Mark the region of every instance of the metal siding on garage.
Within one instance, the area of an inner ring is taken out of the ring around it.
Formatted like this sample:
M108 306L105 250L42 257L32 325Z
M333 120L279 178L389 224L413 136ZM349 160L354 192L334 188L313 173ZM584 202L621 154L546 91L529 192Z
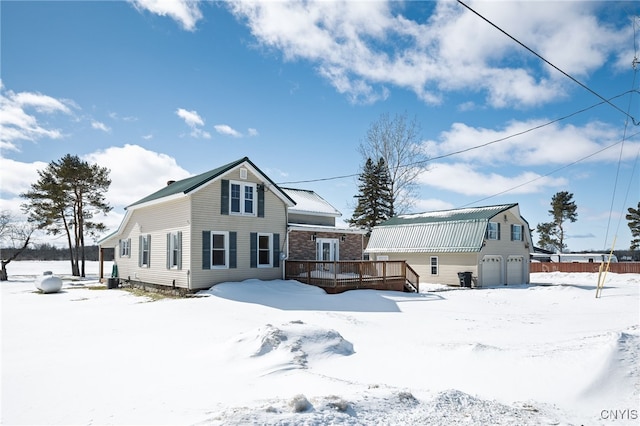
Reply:
M524 283L524 275L523 270L525 263L522 256L510 256L507 260L507 285L518 285Z
M483 258L482 263L482 286L491 286L500 285L504 283L502 279L502 256L494 256L488 255Z

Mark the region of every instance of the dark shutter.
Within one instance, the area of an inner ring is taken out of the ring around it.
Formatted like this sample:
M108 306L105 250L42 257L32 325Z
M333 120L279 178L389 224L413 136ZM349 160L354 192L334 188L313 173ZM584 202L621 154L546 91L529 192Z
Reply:
M501 225L498 221L497 226L497 240L500 240L501 238Z
M229 213L229 181L225 179L221 180L221 214L224 215L228 215Z
M273 234L273 267L279 267L280 265L280 235L278 234Z
M229 233L229 268L237 268L237 232L231 231Z
M253 268L257 268L257 250L258 252L257 243L257 233L250 233L250 267Z
M202 269L211 269L211 235L210 231L202 231Z
M169 269L171 268L171 233L167 233L166 236L166 268Z
M515 225L511 224L510 226L511 240L512 241L514 241L514 229Z
M138 266L140 267L142 266L143 250L143 236L141 235L139 235L139 251Z
M147 242L148 246L147 253L147 267L150 268L151 250L151 235L149 234L147 234Z
M182 268L182 231L177 232L177 245L178 243L177 252L177 267L180 271Z
M264 185L260 184L261 185L257 185L258 207L257 217L265 217L265 190Z

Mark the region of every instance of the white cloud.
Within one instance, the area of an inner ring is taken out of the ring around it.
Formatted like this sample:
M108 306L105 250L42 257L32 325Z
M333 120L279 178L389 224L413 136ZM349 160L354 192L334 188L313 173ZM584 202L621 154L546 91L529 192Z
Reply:
M153 139L153 134L146 134L148 135L144 135L141 137L145 140L149 140Z
M2 157L0 157L0 180L2 183L1 189L2 193L9 194L16 196L29 190L32 183L34 183L39 179L37 171L44 169L48 164L44 162L25 163Z
M197 23L203 17L199 6L199 2L194 0L133 0L132 3L138 10L146 10L152 13L162 16L167 16L179 23L186 31L194 31Z
M412 211L417 212L437 211L442 210L447 210L455 208L455 206L449 202L443 200L437 199L418 199L413 202L413 207Z
M479 172L474 165L467 163L440 163L431 166L429 170L421 174L418 179L421 184L470 196L486 196L495 195L507 191L511 194L523 194L538 193L549 187L560 187L567 184L566 179L560 178L545 177L535 173L525 171L514 177L503 176L497 173Z
M176 111L176 114L185 121L186 124L191 127L198 126L204 126L204 121L196 111L189 111L179 107Z
M107 216L96 218L105 223L110 230L114 230L120 224L124 214L124 207L164 187L169 180L179 180L193 175L177 164L176 160L168 155L148 150L137 145L125 145L121 147L112 147L83 156L83 160L102 165L106 165L110 170L109 176L112 182L106 195L106 199L114 209ZM24 217L19 206L25 201L18 195L29 190L31 185L39 179L37 171L45 169L48 164L43 162L25 163L0 157L0 179L2 183L1 191L3 195L0 199L0 209L9 210L19 217Z
M250 128L247 130L248 136L252 137L256 136L260 135L259 134L257 130L258 129Z
M185 122L191 129L190 135L195 138L199 138L210 139L212 134L200 128L199 126L204 126L205 123L201 116L195 111L189 111L182 108L176 109L176 114L185 121Z
M216 131L220 134L234 137L239 138L237 137L242 137L242 133L225 124L221 124L219 125L215 125L214 127Z
M107 200L114 206L124 207L164 187L168 180L178 180L190 176L189 172L178 166L175 159L167 155L148 150L140 146L127 144L121 147L111 147L88 155L84 157L87 161L107 166L110 170L111 185L107 195Z
M100 130L107 133L111 132L111 128L109 128L106 124L93 120L95 121L92 121L91 125L93 129Z
M481 164L499 165L505 163L525 165L568 164L597 152L622 140L620 129L615 129L606 124L595 122L583 126L567 125L555 123L527 132L529 130L546 124L549 120L512 121L500 129L489 129L469 126L463 123L453 123L448 131L441 132L437 141L431 140L423 142L423 150L432 158L457 152L466 151L456 155L454 159ZM597 155L586 159L585 161L617 161L620 155L619 146L608 149ZM640 146L639 142L627 141L624 146L623 159L633 159ZM517 136L509 137L519 133L524 133Z
M315 64L319 74L354 102L370 103L389 96L389 85L410 90L427 103L441 103L443 94L449 91L480 91L485 93L487 102L494 107L537 105L564 96L568 82L564 77L483 20L456 2L442 1L435 5L431 16L419 21L410 20L403 16L406 4L391 2L312 1L293 2L240 1L227 3L233 14L248 25L252 33L262 45L279 50L287 60L303 59ZM568 73L584 76L607 64L608 58L623 48L622 38L628 37L628 28L617 30L612 26L598 21L595 10L598 5L585 2L470 2L472 7Z
M16 93L10 90L6 90L0 81L0 149L4 150L15 151L19 150L17 143L21 141L34 141L45 138L54 139L59 139L63 137L62 131L39 122L39 115L60 113L72 116L72 102L67 100L61 100L35 92L22 92Z

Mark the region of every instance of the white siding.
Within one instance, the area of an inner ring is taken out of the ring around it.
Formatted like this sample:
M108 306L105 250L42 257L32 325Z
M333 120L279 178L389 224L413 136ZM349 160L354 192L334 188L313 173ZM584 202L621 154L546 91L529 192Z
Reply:
M238 168L227 174L212 181L191 195L193 210L191 220L191 246L190 250L191 268L191 289L197 289L208 288L215 284L228 281L242 281L248 279L272 280L282 278L282 260L278 268L250 268L250 233L255 232L280 234L280 249L284 250L286 239L287 222L286 204L271 191L265 191L265 217L242 216L236 215L221 215L221 183L222 179L243 181L261 184L261 180L249 171L246 180L241 180ZM237 268L223 269L202 269L202 231L235 231L237 235ZM254 204L257 212L257 196Z
M188 272L191 259L189 250L190 238L189 226L190 208L188 196L181 199L151 206L134 209L118 239L130 239L130 257L121 257L117 245L115 252L115 262L118 266L118 274L121 279L127 279L168 286L172 286L175 279L175 287L188 288ZM166 233L182 231L182 269L167 269L166 265L167 247ZM150 260L150 267L138 267L138 262L140 250L139 241L140 235L151 235Z
M404 260L419 276L420 283L454 285L459 285L458 272L472 272L472 276L477 276L477 253L376 253L371 260L376 260L383 256L388 256L388 260ZM430 261L433 256L438 257L438 275L431 275L431 265Z
M498 285L507 284L507 261L509 257L522 257L522 264L523 276L519 283L529 283L529 254L531 245L530 236L527 223L521 220L519 215L514 214L515 208L498 215L490 220L492 222L500 223L500 240L491 240L485 239L485 245L482 249L480 255L480 260L487 256L497 256L501 258L500 267L500 278L497 282L494 278L488 280L480 274L478 281L479 285ZM511 241L511 224L523 225L523 241Z

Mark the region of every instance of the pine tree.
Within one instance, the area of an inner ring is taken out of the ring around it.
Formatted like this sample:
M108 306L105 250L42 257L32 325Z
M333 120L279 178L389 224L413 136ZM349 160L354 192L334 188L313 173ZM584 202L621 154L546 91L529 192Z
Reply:
M538 244L543 247L552 248L561 253L566 249L565 238L566 237L564 224L567 220L574 223L577 219L577 207L573 199L573 194L566 191L562 191L557 193L552 197L551 208L548 212L553 218L552 222L538 224L536 230L540 235Z
M628 224L633 238L630 246L630 250L635 250L640 248L640 203L639 201L636 209L632 208L633 207L628 208L628 214L624 217L629 221Z
M359 191L359 195L355 196L358 201L353 213L352 218L347 220L349 224L369 231L376 225L390 218L393 213L393 208L391 195L389 171L383 158L381 158L376 165L370 157L366 162L362 172L358 178L360 182L358 187Z
M66 234L72 269L72 275L85 277L85 234L94 235L107 229L103 223L91 221L96 213L108 213L111 209L104 196L110 186L109 169L83 161L79 157L68 154L59 161L53 161L43 170L38 170L39 180L31 185L31 189L20 196L28 200L21 206L28 215L28 220L50 235Z
M391 196L394 214L401 214L411 209L418 186L417 181L418 177L427 170L427 165L429 158L422 147L421 129L416 117L410 118L406 112L402 114L396 114L392 116L387 113L381 114L378 120L371 123L364 139L359 145L358 150L363 161L370 158L383 158L385 162L390 181L389 190Z

